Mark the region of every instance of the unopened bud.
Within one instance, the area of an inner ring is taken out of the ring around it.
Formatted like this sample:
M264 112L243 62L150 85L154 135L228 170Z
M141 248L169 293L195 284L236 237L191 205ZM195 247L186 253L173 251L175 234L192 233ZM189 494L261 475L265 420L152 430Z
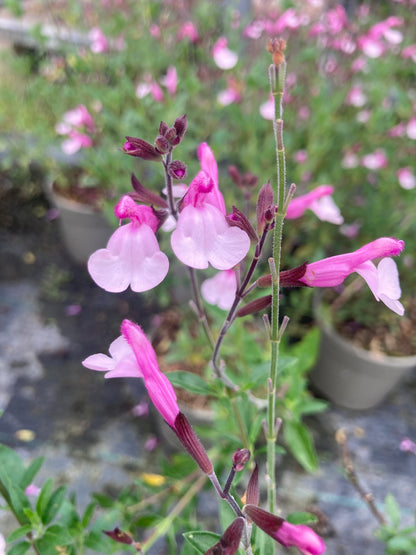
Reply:
M147 160L156 161L160 161L161 157L160 153L156 151L155 147L149 143L141 139L127 136L126 138L127 140L122 149L126 154L137 157Z
M251 455L249 450L245 448L241 448L234 452L232 458L233 464L235 471L241 471L243 470L245 465L249 460Z
M110 531L104 531L104 533L116 542L128 545L133 545L134 541L131 536L121 530L117 527L114 530Z
M159 126L159 135L165 136L167 131L169 130L169 126L164 122L162 120Z
M258 468L257 463L250 477L247 487L245 495L245 502L248 504L258 505L260 496L259 492Z
M257 231L259 234L263 233L266 223L269 223L269 218L266 219L266 211L270 211L270 208L273 204L273 190L269 180L267 183L262 186L259 192L256 208L257 222Z
M176 119L173 126L175 128L176 132L176 136L171 142L172 146L175 146L179 144L182 140L185 134L187 127L187 117L185 113L184 115Z
M187 166L182 162L178 160L174 160L169 164L168 168L168 172L171 177L178 180L182 179L186 176L187 170Z
M304 287L308 285L299 280L304 276L307 268L307 261L301 265L292 269L279 272L279 283L281 287ZM272 278L271 274L262 276L256 280L259 287L271 287L272 283Z
M176 417L173 430L174 430L179 440L204 473L209 475L213 473L213 466L204 448L195 433L191 425L184 415L180 411Z
M268 52L272 54L273 62L275 66L279 66L285 59L284 52L286 48L286 41L283 39L274 38L269 40L267 47Z
M241 175L238 169L235 165L231 165L229 166L228 167L228 173L231 178L235 184L239 187L242 187L242 180Z
M236 313L236 317L243 317L247 315L256 313L266 308L271 305L272 295L268 295L263 297L256 299L248 303L239 309L238 309Z
M232 208L232 214L227 216L227 220L230 225L238 227L247 233L247 234L253 242L257 243L259 240L258 236L256 232L246 216L239 210L234 206Z
M205 552L205 555L234 555L238 550L242 535L245 523L243 517L237 517L225 531L220 539L218 543L217 543Z
M144 187L139 181L133 173L131 176L131 183L134 190L130 195L135 201L141 203L162 208L167 208L168 206L167 202L161 197L157 194L150 190Z
M168 140L162 135L160 135L156 138L155 143L155 147L157 151L161 154L165 154L169 152L170 148L171 148Z

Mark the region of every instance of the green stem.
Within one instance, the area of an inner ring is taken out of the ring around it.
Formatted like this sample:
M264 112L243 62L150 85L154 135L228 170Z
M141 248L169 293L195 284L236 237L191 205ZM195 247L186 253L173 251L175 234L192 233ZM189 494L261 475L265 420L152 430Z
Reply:
M281 245L285 212L285 193L286 171L285 152L283 138L283 99L286 62L284 61L280 66L270 65L269 70L269 79L271 90L275 100L275 109L276 119L273 126L276 147L277 179L275 193L278 205L273 232L272 260L270 261L272 277L272 302L271 311L270 344L271 351L268 396L267 429L267 463L268 485L268 506L271 513L275 512L276 501L275 496L275 445L277 436L276 413L276 394L277 386L280 336L279 329L279 293L280 287L279 278L281 255Z

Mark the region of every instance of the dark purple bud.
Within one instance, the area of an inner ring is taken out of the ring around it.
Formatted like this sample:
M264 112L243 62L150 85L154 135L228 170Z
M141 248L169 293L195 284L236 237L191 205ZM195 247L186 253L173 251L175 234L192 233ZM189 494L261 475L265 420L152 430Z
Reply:
M159 135L165 136L167 131L169 130L169 127L165 122L161 121L159 128Z
M250 477L247 487L245 495L245 500L246 504L259 505L259 487L258 472L258 468L257 463Z
M271 305L272 295L268 295L263 297L256 299L248 303L239 309L238 309L236 313L236 317L243 317L247 315L256 313L266 308Z
M171 145L173 145L173 141L175 140L177 135L176 130L174 127L172 127L168 129L165 134L166 139L168 140Z
M168 208L168 204L164 199L154 192L149 190L143 186L135 176L133 173L131 176L131 182L134 192L129 195L136 201L140 203L156 206L160 208Z
M154 146L147 142L141 139L127 136L126 138L127 140L122 149L126 154L144 159L146 160L159 161L161 160L161 155L156 150Z
M182 140L185 134L187 127L187 117L185 113L184 115L176 119L173 126L175 128L176 132L176 136L171 142L172 146L175 146L179 144Z
M270 209L273 204L273 190L269 180L267 183L262 186L259 192L256 208L257 220L257 230L258 234L262 234L264 230L265 226L267 222L265 216L265 212Z
M176 417L173 429L184 447L191 456L196 462L200 468L204 473L209 475L213 473L213 466L204 448L195 433L189 422L186 418L180 411Z
M245 465L249 460L251 455L249 450L245 448L241 448L234 452L232 457L234 470L237 471L241 471L243 470Z
M245 174L243 178L243 182L246 187L252 188L257 186L258 180L258 176L254 175L249 172Z
M126 533L122 531L117 527L114 530L110 531L103 531L104 535L105 534L115 541L119 543L130 545L134 543L134 540Z
M228 166L228 173L231 178L235 184L239 187L242 187L242 178L240 173L235 165L232 165Z
M220 539L218 543L213 546L207 551L206 551L205 555L234 555L238 550L245 523L243 517L237 517L225 531Z
M292 269L279 272L279 283L281 287L303 287L308 285L299 280L304 276L307 268L307 261L301 265ZM257 281L257 285L261 287L271 287L272 283L272 278L271 274L267 274L269 275L261 276Z
M187 171L187 166L182 162L178 160L173 160L169 165L167 170L169 175L174 179L179 180L185 178Z
M238 227L247 233L247 234L253 242L258 243L259 238L256 232L246 216L239 210L234 206L232 208L232 214L227 216L227 220L230 226L234 226Z
M156 138L155 143L155 148L160 154L164 154L168 153L171 147L169 141L162 135L160 135Z

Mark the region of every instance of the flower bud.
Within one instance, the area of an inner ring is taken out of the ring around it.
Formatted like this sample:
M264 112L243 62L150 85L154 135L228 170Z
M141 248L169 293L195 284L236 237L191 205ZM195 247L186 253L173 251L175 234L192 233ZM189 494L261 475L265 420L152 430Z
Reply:
M270 209L273 204L273 190L269 180L267 183L262 186L259 192L256 208L257 220L257 230L258 234L262 234L264 230L266 223L270 223L273 219L273 214L271 221L269 217L271 215L268 213L266 218L266 211L270 211Z
M162 135L160 135L156 138L155 143L155 147L157 151L161 154L165 154L169 152L170 148L170 145L168 140Z
M232 214L227 216L227 220L230 226L234 226L238 227L247 233L251 240L256 243L260 240L256 232L246 216L239 210L234 206L232 208Z
M141 203L162 208L167 208L168 206L167 202L161 197L157 194L144 187L139 181L133 173L131 176L131 183L134 190L130 195L135 201Z
M269 40L267 47L268 52L272 54L273 62L275 66L279 66L285 59L284 52L286 48L286 41L283 39L274 38Z
M213 546L205 552L205 555L234 555L238 550L245 523L243 517L237 517L225 531L217 544Z
M164 122L162 120L159 126L159 135L165 136L167 131L169 130L169 126Z
M245 465L249 460L251 455L249 450L245 448L241 448L234 452L232 457L233 465L235 471L241 471L243 470Z
M299 280L305 275L307 267L307 261L301 265L292 269L279 272L279 283L281 287L303 287L308 285ZM261 276L257 281L257 285L260 287L271 287L272 283L272 278L271 274L267 274L269 275Z
M161 161L161 155L156 150L154 146L147 142L141 139L127 136L126 138L127 140L122 149L126 154L137 157L147 160L156 161Z
M250 477L247 487L245 495L245 501L247 504L258 505L259 503L259 487L258 472L258 468L257 463Z
M187 127L187 117L185 113L184 115L176 119L173 126L175 128L176 132L176 137L171 142L172 146L176 146L177 145L182 141L186 131Z
M236 313L236 317L243 317L247 315L255 313L265 309L266 308L271 305L272 295L268 295L263 297L256 299L248 303L239 309L238 309Z
M168 169L168 173L173 179L177 179L178 180L182 179L186 176L187 170L187 166L182 162L178 160L174 160L169 164Z
M114 530L110 531L104 531L104 533L116 542L128 545L132 545L134 541L128 534L122 531L117 527Z

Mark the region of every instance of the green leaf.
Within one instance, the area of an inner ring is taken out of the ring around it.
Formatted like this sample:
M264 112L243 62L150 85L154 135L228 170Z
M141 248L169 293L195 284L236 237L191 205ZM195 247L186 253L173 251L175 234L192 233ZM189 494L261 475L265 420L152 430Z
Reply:
M8 501L12 510L16 516L20 525L22 525L30 523L26 511L31 511L31 507L28 499L21 488L16 485L9 482L6 486L9 496Z
M209 384L207 384L205 380L199 376L191 372L181 371L175 371L173 372L169 372L167 375L170 381L174 386L179 387L186 390L196 394L205 395L212 395L213 391Z
M39 471L44 461L44 457L39 457L34 460L31 463L27 468L22 478L21 484L23 488L25 488L30 485L33 481L34 478Z
M41 516L42 518L42 522L47 525L54 519L57 513L61 507L65 499L66 491L66 486L61 486L54 491L50 497L44 512Z
M306 471L311 472L317 471L318 466L318 461L311 434L307 428L302 423L286 420L283 427L284 439L293 456L294 456Z
M182 534L187 542L188 542L196 549L198 553L205 554L205 552L219 541L220 537L219 535L212 532L200 531L193 531Z
M52 492L53 486L53 479L49 478L43 485L40 492L36 505L36 511L41 517L43 523L43 517Z
M90 522L97 506L97 502L93 501L88 504L88 505L82 517L81 523L83 528L86 528Z
M53 525L48 528L40 539L35 541L35 545L38 551L43 555L57 555L58 551L58 547L67 545L72 542L71 536L65 527L58 525Z
M318 518L314 514L304 511L300 511L298 512L294 512L289 514L286 518L286 520L292 524L304 524L313 523L318 521Z
M399 527L401 519L401 513L400 508L394 496L388 493L385 498L384 506L387 515L392 526L397 529Z
M32 526L30 525L26 525L18 528L11 532L7 538L7 543L10 543L15 541L19 539L27 534L32 531Z
M20 484L25 471L23 462L19 455L12 449L4 445L0 445L0 482L4 484L9 479L11 483Z
M22 555L26 553L31 546L30 543L26 542L21 542L15 545L7 551L7 555Z
M413 554L416 544L416 538L412 538L401 536L396 536L388 541L388 550L394 550L393 553L408 553L409 555Z
M299 408L302 414L316 414L325 411L328 407L328 402L322 400L314 399L304 399Z

